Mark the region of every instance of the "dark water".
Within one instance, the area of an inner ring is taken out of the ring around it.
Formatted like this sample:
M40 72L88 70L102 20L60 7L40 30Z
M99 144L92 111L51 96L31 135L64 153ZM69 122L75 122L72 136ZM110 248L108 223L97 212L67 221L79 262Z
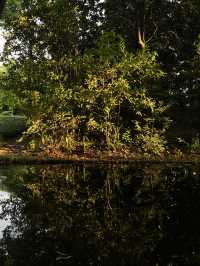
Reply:
M18 266L89 265L120 265L153 266L200 265L200 166L184 165L159 165L143 164L137 165L71 164L63 166L8 166L0 169L0 266Z

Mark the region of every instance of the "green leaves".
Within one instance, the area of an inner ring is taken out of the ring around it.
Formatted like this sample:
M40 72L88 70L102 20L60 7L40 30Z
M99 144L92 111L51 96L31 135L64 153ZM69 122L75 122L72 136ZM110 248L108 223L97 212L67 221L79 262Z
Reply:
M156 53L151 54L147 51L146 53L134 55L123 50L123 55L116 56L116 47L121 48L115 43L118 38L111 39L114 35L109 35L106 32L106 36L101 38L97 50L92 50L96 58L91 57L91 63L87 60L87 64L92 64L93 68L89 69L89 74L86 73L85 86L79 88L84 90L84 100L87 101L87 113L91 113L87 126L87 131L83 132L88 136L94 137L101 140L108 149L114 150L119 149L123 143L129 143L129 145L135 145L136 141L140 135L143 136L142 140L144 145L148 145L146 139L151 135L152 142L157 141L164 144L159 138L159 131L162 132L162 126L159 130L155 130L155 122L159 115L162 116L164 108L150 96L151 85L159 86L157 82L165 75L158 67L156 63ZM107 48L109 48L109 55L106 60L102 60L102 55L106 55ZM152 144L152 151L157 147ZM160 146L158 152L164 151ZM151 148L147 148L148 152L151 152ZM92 140L96 143L96 139ZM127 110L129 114L126 114Z
M92 27L87 29L89 20L94 15L93 11L86 8L86 1L84 4L78 1L37 1L26 0L22 2L22 8L15 16L7 19L6 26L10 33L7 40L7 47L4 54L4 58L8 66L8 70L4 82L5 87L10 88L15 85L15 93L23 99L24 110L30 119L29 128L24 136L31 141L33 148L46 148L51 146L57 149L72 152L84 152L91 147L116 151L124 149L132 149L140 135L146 137L151 129L157 126L154 123L159 112L161 117L160 105L151 95L152 86L157 87L159 81L164 75L156 63L157 54L148 52L133 54L128 51L122 37L112 32L103 32L93 47L85 46L85 37L82 29L93 36ZM155 134L160 134L158 129ZM88 2L90 8L92 4ZM86 16L86 21L82 16Z

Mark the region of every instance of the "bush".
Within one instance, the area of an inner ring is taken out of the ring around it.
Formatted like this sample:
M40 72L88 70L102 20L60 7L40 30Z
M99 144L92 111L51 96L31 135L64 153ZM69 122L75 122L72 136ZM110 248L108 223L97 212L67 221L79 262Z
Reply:
M31 147L44 148L52 147L70 152L84 152L90 149L103 150L107 150L117 152L124 150L135 150L135 145L139 149L143 149L146 153L161 154L164 150L164 112L166 108L159 102L154 99L152 91L160 85L159 81L164 75L156 62L157 54L146 51L141 53L133 54L126 50L124 42L121 37L117 36L113 33L104 33L101 37L96 49L91 49L86 51L75 58L71 58L70 62L64 61L61 62L63 73L60 74L52 69L51 75L46 83L46 89L37 91L32 90L27 101L30 114L30 123L28 131L23 135L29 141L31 141ZM36 80L37 84L38 72L31 72L32 80ZM63 80L63 74L66 70L66 75ZM20 73L23 74L23 67ZM27 76L26 71L23 76Z

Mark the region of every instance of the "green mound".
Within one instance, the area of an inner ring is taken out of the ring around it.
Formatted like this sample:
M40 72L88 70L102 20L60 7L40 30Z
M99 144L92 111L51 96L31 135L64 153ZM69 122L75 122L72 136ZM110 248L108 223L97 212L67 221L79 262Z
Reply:
M0 114L0 135L7 137L14 136L18 134L23 132L26 126L26 117L21 115L13 115L9 113L5 113L5 112Z

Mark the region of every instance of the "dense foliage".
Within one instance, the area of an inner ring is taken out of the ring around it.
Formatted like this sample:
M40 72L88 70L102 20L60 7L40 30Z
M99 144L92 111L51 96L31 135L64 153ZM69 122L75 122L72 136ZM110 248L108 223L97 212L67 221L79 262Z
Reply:
M198 111L199 103L198 91L199 85L199 47L198 42L200 10L199 2L194 0L190 1L122 1L74 0L42 1L23 0L19 1L8 1L5 16L6 44L3 57L6 70L1 79L1 86L4 91L12 91L20 101L19 108L28 118L28 128L24 136L31 144L31 148L55 148L69 152L88 152L92 150L105 150L129 152L140 151L157 155L163 153L167 147L166 137L169 142L176 143L176 139L184 138L187 143L198 134L199 128L198 117L193 115ZM182 130L187 122L189 129ZM145 45L141 46L140 40ZM187 119L192 115L193 119Z

